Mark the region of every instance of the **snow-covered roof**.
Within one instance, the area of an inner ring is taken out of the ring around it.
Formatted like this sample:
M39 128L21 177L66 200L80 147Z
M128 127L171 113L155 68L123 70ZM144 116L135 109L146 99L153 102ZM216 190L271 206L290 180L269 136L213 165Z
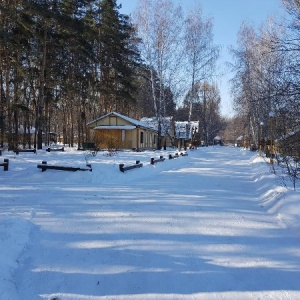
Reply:
M30 129L28 133L28 129L26 126L25 132L26 134L30 133L31 134L35 134L36 132L36 128L32 126L30 126ZM18 133L23 134L24 132L24 126L22 125L20 125L18 129ZM53 132L48 132L53 135L57 135L57 133ZM42 134L45 134L43 131Z
M173 117L161 117L161 135L164 136L166 132L167 133L170 133L170 131L172 127L172 121ZM148 118L145 117L141 119L140 122L150 127L155 130L158 130L158 119L159 118L155 117Z
M188 139L192 138L192 134L194 130L199 131L199 122L197 121L176 121L175 123L175 127L176 137L179 138L184 138Z
M24 133L24 126L22 125L20 125L19 129L18 127L18 132L20 133ZM35 134L36 130L35 127L30 127L30 131L29 133L31 134ZM28 133L28 129L27 127L25 130L25 133Z
M119 125L121 126L115 125L111 125L113 126L107 125L99 125L101 126L96 126L95 129L112 129L110 130L114 129L127 130L131 130L136 128L136 126L130 125Z
M89 125L90 125L98 121L108 117L111 116L115 116L124 120L130 123L136 127L142 127L149 130L155 130L155 129L142 122L129 117L123 115L116 112L111 112L104 115L86 124ZM109 127L112 129L110 125ZM103 128L102 126L101 128Z

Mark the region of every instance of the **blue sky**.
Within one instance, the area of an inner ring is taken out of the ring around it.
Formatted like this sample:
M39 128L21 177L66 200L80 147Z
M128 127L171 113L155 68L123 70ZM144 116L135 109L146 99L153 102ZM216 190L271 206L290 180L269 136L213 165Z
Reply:
M213 18L214 26L214 42L222 47L221 57L219 61L220 67L223 71L223 75L218 78L217 81L220 89L222 101L221 108L223 115L232 115L230 92L228 81L232 76L225 67L225 63L231 60L231 56L229 55L228 48L236 45L237 36L240 26L243 21L258 27L271 16L279 17L284 15L285 11L280 0L197 0L174 0L175 3L181 4L183 8L188 8L196 2L201 4L205 16ZM133 13L139 0L118 0L118 4L122 3L122 13L128 14Z

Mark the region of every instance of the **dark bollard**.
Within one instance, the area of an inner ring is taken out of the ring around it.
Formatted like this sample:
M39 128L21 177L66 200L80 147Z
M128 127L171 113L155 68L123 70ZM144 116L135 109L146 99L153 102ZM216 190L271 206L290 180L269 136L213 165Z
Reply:
M42 161L42 165L46 165L45 166L47 165L47 161ZM42 172L46 171L47 170L46 166L45 168L42 168Z
M8 171L9 165L9 159L4 159L4 164L5 162L4 167L4 171Z
M135 164L127 166L124 166L124 164L119 164L119 169L121 172L125 172L125 171L133 169L142 167L143 165L144 164L140 163L139 159Z
M151 157L150 164L154 165L155 163L164 161L165 160L162 155L159 157L159 159L154 160L156 159L152 158Z

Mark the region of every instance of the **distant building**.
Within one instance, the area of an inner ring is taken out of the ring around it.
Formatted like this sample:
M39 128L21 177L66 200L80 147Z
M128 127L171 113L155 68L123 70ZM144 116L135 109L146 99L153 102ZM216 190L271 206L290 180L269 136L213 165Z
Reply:
M222 145L223 144L222 139L220 136L215 136L217 137L214 137L213 141L214 145Z
M19 147L19 145L21 145L25 148L33 146L33 145L36 140L37 135L37 131L35 127L31 126L27 126L25 127L22 125L20 125L16 134L15 132L10 133L14 138L15 144L17 144L13 147ZM54 132L50 132L48 133L42 132L42 139L43 143L47 144L55 142L56 144L57 140L57 134Z
M239 136L236 140L236 146L239 147L243 147L244 145L244 136Z
M199 122L197 121L176 121L175 124L175 137L178 144L178 148L195 146L193 145L195 144L200 145L201 143L202 142L197 140L197 136L199 135Z
M174 124L173 117L162 117L161 120L161 145L164 146L169 147L174 146L174 141L175 129ZM143 117L140 121L147 126L148 126L158 131L158 128L159 122L157 117L153 117L149 118Z
M25 126L21 125L20 126L18 129L18 133L23 134L27 134L34 135L36 133L36 129L35 128L31 126L28 129L27 127L24 131L24 127Z
M175 136L178 140L179 139L191 140L195 133L199 132L199 122L197 121L189 121L191 122L185 121L176 121L175 124Z

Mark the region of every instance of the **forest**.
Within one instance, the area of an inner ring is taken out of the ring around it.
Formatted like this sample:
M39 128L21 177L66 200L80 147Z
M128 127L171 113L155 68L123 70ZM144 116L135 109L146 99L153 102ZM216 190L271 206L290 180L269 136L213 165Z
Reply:
M86 123L108 112L115 111L137 119L144 117L156 117L159 121L165 116L172 116L176 119L189 120L199 120L206 135L212 136L225 125L220 113L220 97L217 84L211 80L219 51L212 38L213 23L209 18L204 17L200 7L194 7L185 17L181 7L168 0L158 1L149 1L141 0L134 20L128 16L120 13L120 7L115 0L90 1L82 0L16 0L14 1L1 1L0 8L0 140L1 148L5 142L11 150L19 145L41 149L43 143L49 143L53 132L58 133L64 144L75 145L86 141Z
M226 134L235 132L235 136L241 135L261 150L269 149L271 158L276 157L277 162L285 167L289 173L293 173L293 178L299 176L300 170L299 166L300 156L300 58L300 0L281 0L287 13L285 18L281 19L273 17L266 21L262 27L257 29L247 24L242 24L238 37L238 48L231 51L233 62L231 66L235 74L231 81L232 94L237 115L228 125Z
M172 0L140 0L133 16L122 14L116 0L1 0L0 8L0 148L7 144L10 150L18 146L42 148L43 143L51 143L51 133L57 133L64 144L79 145L86 141L86 124L101 115L114 111L136 119L155 116L160 123L164 117L173 116L175 121L199 121L198 139L210 141L218 134L225 140L234 143L237 137L242 136L257 148L264 146L271 140L280 139L299 131L300 109L299 93L300 5L299 0L282 0L289 17L283 20L269 18L261 28L254 28L246 23L241 26L236 48L231 48L232 62L230 67L234 73L231 83L232 96L236 117L223 117L220 111L221 96L218 88L216 64L220 53L220 45L215 44L213 38L213 20L203 14L200 1L186 12ZM285 145L286 153L299 154L299 146L289 140Z

